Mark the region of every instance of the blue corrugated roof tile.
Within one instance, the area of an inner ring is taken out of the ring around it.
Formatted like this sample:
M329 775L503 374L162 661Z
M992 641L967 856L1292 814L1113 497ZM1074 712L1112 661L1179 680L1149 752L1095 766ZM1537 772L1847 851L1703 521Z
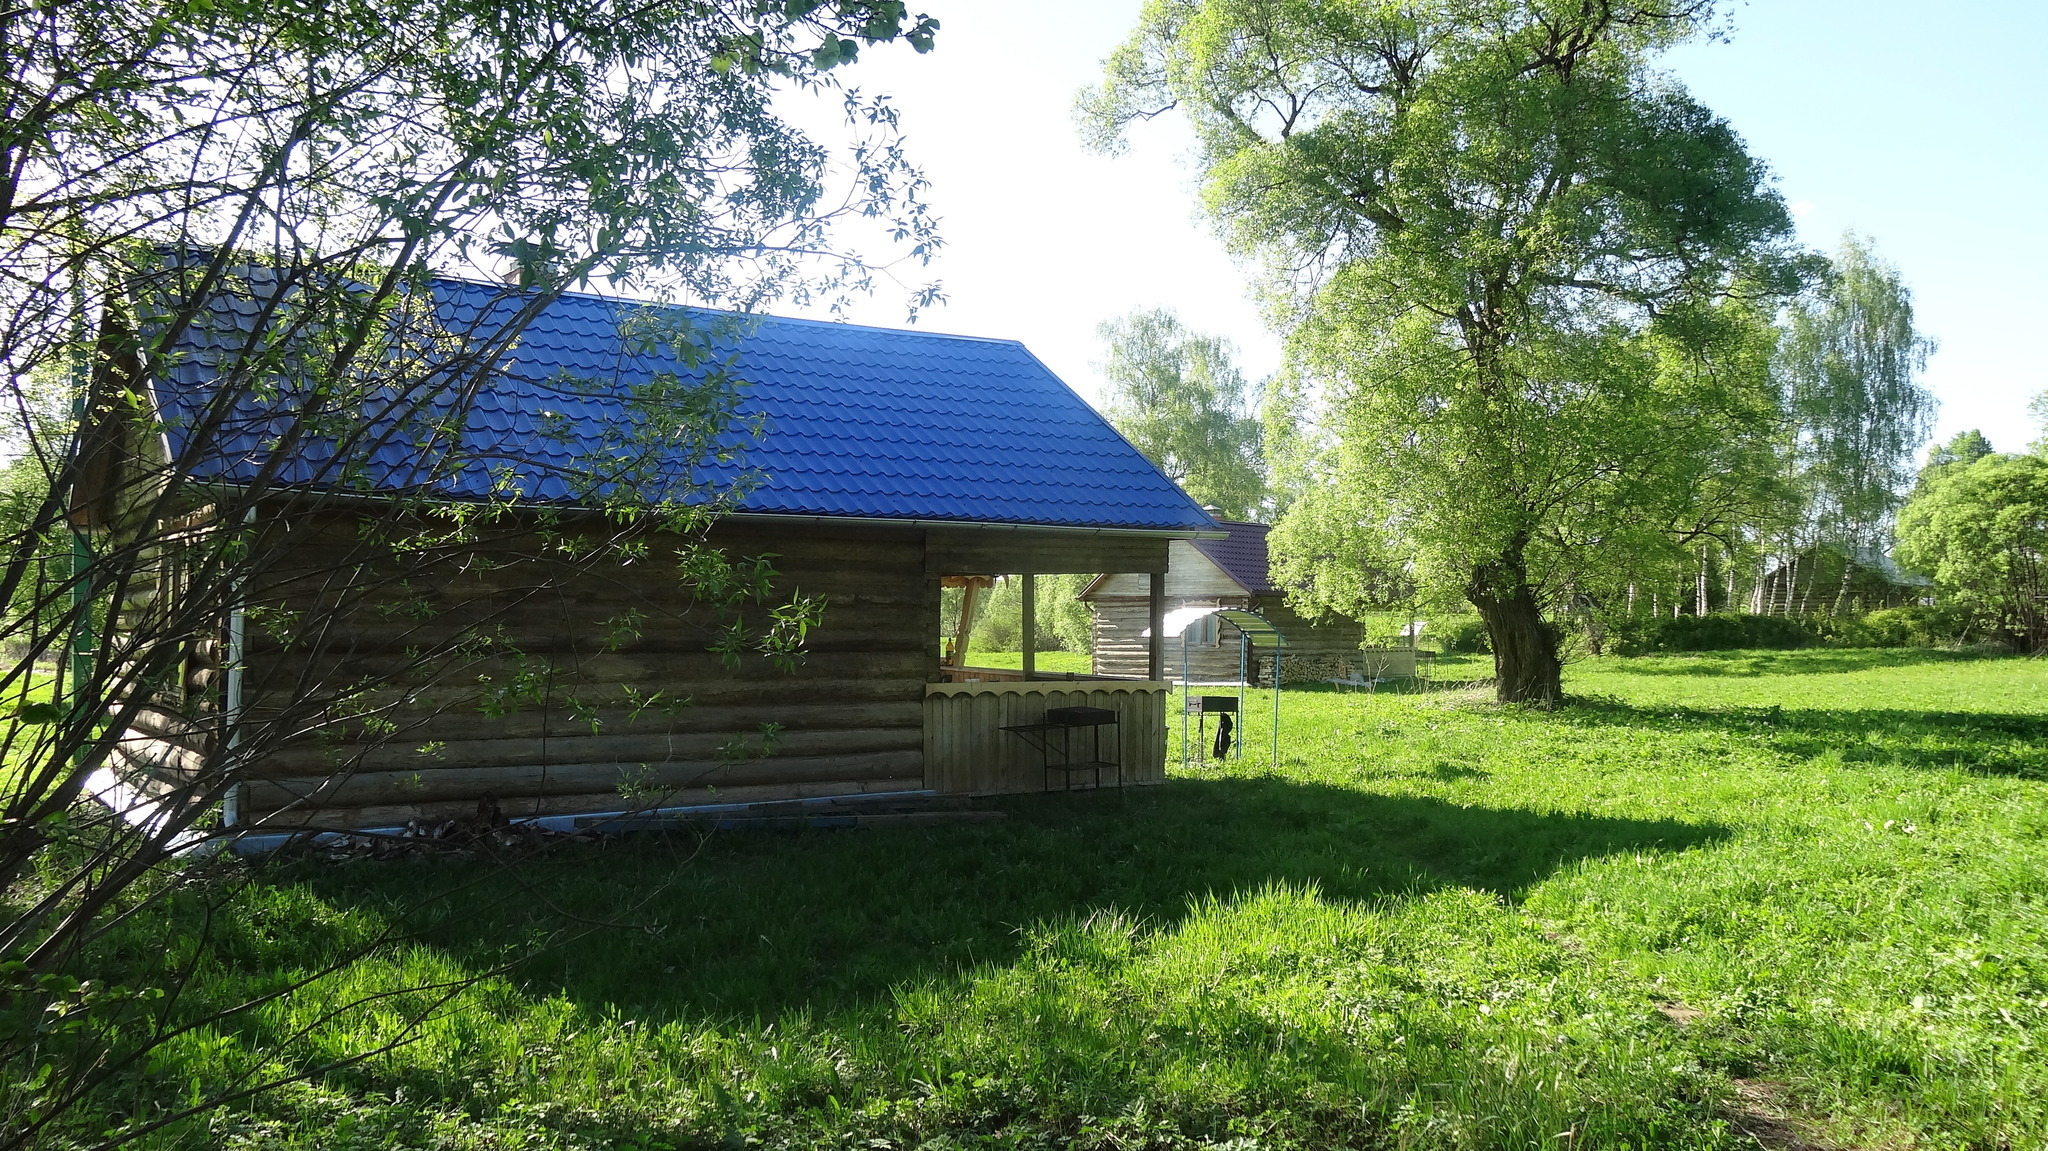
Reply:
M1214 522L1021 345L1010 341L658 307L719 334L714 364L727 362L747 388L742 412L766 417L767 433L732 462L700 465L695 478L722 484L751 469L766 480L743 500L741 510L803 515L1210 531ZM548 500L572 499L571 473L580 457L606 458L636 419L625 395L663 369L701 378L705 371L626 352L620 322L653 306L569 293L545 307L477 397L462 433L464 452L482 461L439 483L453 497L486 495L502 463L544 464L523 480L528 496ZM209 392L211 362L245 341L259 311L254 300L234 299L215 309L216 324L189 327L183 356L159 390L168 417L190 416ZM444 280L434 285L444 323L482 339L511 314L519 295L501 286ZM256 410L252 398L233 433L223 433L212 473L224 479L254 473L278 413ZM399 486L431 463L410 435L395 435L369 463L376 482ZM284 474L297 482L318 482L320 453L306 450ZM680 478L691 461L665 460L666 478ZM545 434L558 418L567 425L566 443Z

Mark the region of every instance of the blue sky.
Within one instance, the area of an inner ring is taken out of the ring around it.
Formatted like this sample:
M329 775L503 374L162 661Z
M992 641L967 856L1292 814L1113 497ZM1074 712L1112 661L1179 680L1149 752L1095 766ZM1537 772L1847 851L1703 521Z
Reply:
M1756 0L1728 8L1734 28L1729 42L1686 46L1664 62L1700 99L1728 119L1776 173L1806 243L1831 249L1846 228L1865 235L1902 271L1915 294L1921 329L1940 343L1926 379L1943 403L1937 436L1976 426L2007 451L2034 437L2026 400L2048 386L2038 341L2048 326L2048 193L2048 89L2038 51L2048 40L2048 4L1993 0L1935 5L1894 0ZM1246 271L1234 265L1196 213L1185 131L1171 122L1145 125L1122 158L1093 157L1080 148L1069 113L1073 96L1136 21L1137 0L1043 0L1027 5L978 0L926 0L943 25L938 51L920 58L903 49L869 53L847 78L896 99L912 149L930 176L949 247L932 269L904 269L905 283L940 277L951 302L926 314L919 327L1020 339L1083 394L1098 395L1096 323L1139 307L1173 306L1191 325L1231 337L1254 377L1278 364L1278 342L1262 323ZM902 294L886 288L852 318L891 326L903 322Z

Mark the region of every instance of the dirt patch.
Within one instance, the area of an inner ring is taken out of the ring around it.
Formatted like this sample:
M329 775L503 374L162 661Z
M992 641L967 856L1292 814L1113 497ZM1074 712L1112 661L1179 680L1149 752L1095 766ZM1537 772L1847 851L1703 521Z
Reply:
M1654 1003L1654 1007L1663 1017L1674 1025L1682 1029L1689 1026L1703 1015L1701 1011L1683 1003L1672 1000L1659 1000Z
M1783 1085L1771 1081L1737 1078L1731 1080L1733 1092L1718 1112L1736 1134L1763 1151L1857 1151L1852 1147L1837 1142L1824 1135L1820 1124L1802 1110ZM1686 1030L1703 1017L1703 1011L1677 1000L1659 998L1652 1003L1656 1011L1676 1029Z
M1732 1129L1766 1151L1854 1151L1826 1138L1813 1121L1803 1116L1782 1085L1762 1080L1733 1079L1734 1094L1723 1106L1722 1115Z

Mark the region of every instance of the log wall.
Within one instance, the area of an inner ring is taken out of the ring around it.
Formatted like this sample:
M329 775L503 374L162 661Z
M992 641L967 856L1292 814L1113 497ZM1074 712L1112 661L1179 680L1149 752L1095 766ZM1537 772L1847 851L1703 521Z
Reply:
M150 797L191 796L205 788L204 770L220 739L225 699L226 659L226 622L192 601L190 569L221 544L212 508L203 508L156 527L153 540L137 545L141 551L125 582L111 623L115 630L143 636L147 640L128 651L136 661L134 688L143 697L129 724L112 746L107 766L127 785ZM115 702L108 711L116 715L126 708ZM188 630L195 621L201 624L195 636Z
M1171 601L1193 601L1210 602L1222 600L1244 601L1249 592L1188 541L1174 540L1168 543L1165 596ZM1088 598L1148 597L1150 580L1140 572L1154 570L1146 568L1120 569L1104 568L1107 573L1090 588Z
M1249 608L1273 623L1286 640L1284 681L1307 682L1346 675L1361 665L1362 625L1342 618L1314 624L1287 607L1281 597L1241 597L1170 598L1168 611L1196 604ZM1138 676L1145 674L1147 664L1146 631L1148 624L1146 600L1098 595L1092 602L1094 665L1097 674ZM1239 632L1227 622L1219 622L1216 645L1191 644L1188 651L1189 678L1196 681L1236 681L1239 674ZM1166 639L1162 675L1177 681L1182 675L1182 646L1176 638ZM1270 685L1272 675L1267 654L1253 650L1254 681Z
M709 650L725 621L692 600L677 571L675 537L653 537L643 558L581 567L536 558L546 550L535 538L513 539L393 582L365 573L357 524L340 520L280 526L294 537L264 581L274 610L251 613L244 698L252 720L282 714L289 700L327 697L345 735L281 741L256 764L242 794L248 819L273 827L367 827L476 815L483 803L505 818L924 787L922 693L937 664L938 582L928 576L924 533L903 529L839 530L721 523L708 541L734 557L773 553L775 594L823 596L827 604L796 671L784 675L756 654L732 668ZM450 650L451 638L481 631L500 637L489 652ZM752 606L741 617L759 628L766 609ZM771 744L760 725L780 725Z
M1168 571L1170 543L1175 548L1188 546L1182 541L1076 532L1068 535L1043 529L935 528L929 534L928 563L932 575L1148 573Z
M983 795L1042 791L1048 784L1041 751L1017 734L1000 730L1003 726L1041 722L1048 708L1079 706L1109 708L1119 713L1115 744L1125 786L1154 784L1164 780L1166 683L1137 681L1117 682L1063 682L931 684L924 699L924 755L929 785L943 792ZM1077 750L1093 738L1084 728L1073 733ZM1076 774L1075 786L1093 786L1093 775ZM1115 772L1103 771L1103 787L1115 785ZM1066 781L1053 772L1052 787L1058 790ZM1109 728L1104 728L1104 747L1110 745Z

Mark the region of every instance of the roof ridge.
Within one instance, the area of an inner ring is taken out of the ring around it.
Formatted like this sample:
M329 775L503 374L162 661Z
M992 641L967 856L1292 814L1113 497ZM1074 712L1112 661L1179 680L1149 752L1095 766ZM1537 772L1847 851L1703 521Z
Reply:
M565 289L557 293L557 298L572 298L694 312L840 330L868 331L915 335L929 338L1025 347L1019 339L966 334L791 316L768 312L753 312L669 301L638 299L627 296ZM528 293L535 290L515 288L510 285L449 274L435 273L433 279L440 282L494 290L513 295Z

